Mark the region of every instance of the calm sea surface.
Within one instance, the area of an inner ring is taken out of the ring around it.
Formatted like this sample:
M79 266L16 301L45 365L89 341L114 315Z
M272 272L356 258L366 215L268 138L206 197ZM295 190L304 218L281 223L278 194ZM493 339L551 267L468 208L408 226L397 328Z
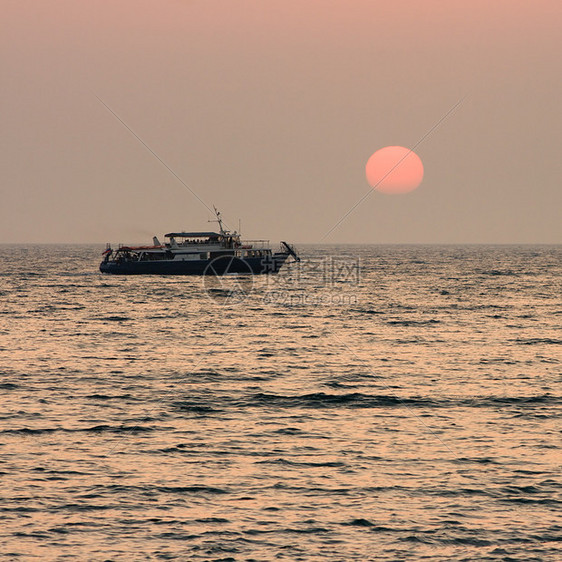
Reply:
M302 246L303 263L278 275L250 281L234 277L215 282L196 277L112 277L99 274L100 246L32 246L0 247L0 558L7 560L126 560L293 561L438 560L559 561L562 557L561 417L562 413L562 246Z

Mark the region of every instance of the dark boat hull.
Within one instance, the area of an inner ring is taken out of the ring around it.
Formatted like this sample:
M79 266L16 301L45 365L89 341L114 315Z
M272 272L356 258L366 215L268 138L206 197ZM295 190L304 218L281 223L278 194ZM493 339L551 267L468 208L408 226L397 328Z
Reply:
M132 261L127 260L119 261L104 260L100 265L100 271L104 273L120 275L210 275L243 274L254 275L258 274L277 273L289 256L289 253L277 253L265 258L261 257L241 258L226 256L219 257L211 260L176 260Z

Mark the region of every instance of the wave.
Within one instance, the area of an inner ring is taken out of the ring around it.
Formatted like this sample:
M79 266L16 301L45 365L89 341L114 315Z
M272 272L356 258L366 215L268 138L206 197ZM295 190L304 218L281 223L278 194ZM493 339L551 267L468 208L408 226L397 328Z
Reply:
M420 398L401 398L390 395L369 395L361 393L333 394L320 392L294 396L286 396L274 394L259 393L250 397L247 402L247 406L262 406L295 407L325 408L342 406L364 408L394 406L401 405L426 406L434 406L439 404L433 399L418 397Z
M115 315L110 315L112 316L102 316L94 318L92 319L96 320L107 321L119 322L123 322L132 320L132 318L131 317Z
M0 383L0 389L5 390L13 390L19 388L19 385L12 383Z
M536 415L537 411L529 409L533 407L562 405L562 396L547 394L520 396L499 396L495 395L473 396L454 396L434 398L427 396L401 396L394 394L367 394L359 392L337 393L320 392L297 395L286 395L260 392L239 398L224 396L207 397L199 401L174 401L171 405L175 411L198 416L215 416L234 410L238 411L255 408L298 409L332 409L407 408L423 409L470 408L512 408L525 407L525 410L509 410L513 414ZM277 431L277 433L298 434L300 430L291 426ZM555 411L551 413L539 412L547 417L556 415ZM345 385L343 389L350 388Z
M158 491L163 493L186 494L196 494L200 493L211 494L226 494L230 493L229 491L224 489L215 487L198 485L192 486L157 486L153 488Z
M508 340L521 345L540 345L544 344L551 345L562 345L562 340L553 338L519 338L515 339Z
M430 319L428 320L418 320L420 321L412 320L390 320L386 321L386 324L394 326L406 326L404 327L413 326L428 326L442 323L440 320Z
M26 428L8 429L0 431L1 434L32 435L50 434L55 432L74 433L79 433L83 432L88 433L101 433L105 432L114 433L134 433L155 431L158 428L135 425L117 425L115 426L103 424L90 427L73 429L60 427L46 428Z
M269 460L258 461L254 464L275 464L285 466L290 466L302 468L340 467L346 466L346 464L342 462L337 461L331 462L306 462L292 461L282 458Z
M457 397L442 398L438 399L420 396L408 397L401 397L394 395L372 395L361 393L332 394L320 392L308 394L291 396L284 395L260 393L250 396L245 403L246 406L275 406L283 408L299 407L306 408L334 408L338 407L361 408L393 407L442 408L462 406L463 407L480 407L541 404L562 404L562 397L548 394L529 396L491 396Z
M86 395L85 398L95 400L113 400L111 399L126 400L133 399L138 400L130 394L116 395L111 395L99 394L95 393L95 394Z
M517 276L518 274L519 273L512 271L514 270L505 270L491 269L489 270L476 270L475 273L480 275L493 276Z

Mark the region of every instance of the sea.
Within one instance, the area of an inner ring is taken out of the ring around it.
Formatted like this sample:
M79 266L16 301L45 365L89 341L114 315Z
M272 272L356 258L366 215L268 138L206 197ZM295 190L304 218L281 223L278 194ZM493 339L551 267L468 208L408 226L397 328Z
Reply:
M279 274L248 277L111 276L99 274L102 245L2 245L0 249L0 560L43 560L118 561L141 560L237 561L562 561L562 298L562 246L301 245L301 263L287 264Z

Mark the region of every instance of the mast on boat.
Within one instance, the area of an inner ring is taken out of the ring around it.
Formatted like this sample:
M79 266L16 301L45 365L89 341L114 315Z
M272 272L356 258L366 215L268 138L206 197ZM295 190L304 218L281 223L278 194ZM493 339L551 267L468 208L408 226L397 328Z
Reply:
M210 222L217 222L219 226L221 236L226 236L230 233L229 232L225 230L223 226L221 214L213 204L213 208L215 213L216 219L207 221Z
M214 222L218 223L219 227L220 234L224 237L232 236L233 237L240 236L240 227L238 232L236 231L232 232L228 229L224 228L222 218L220 211L213 205L213 208L215 213L216 219L207 221L210 222Z

